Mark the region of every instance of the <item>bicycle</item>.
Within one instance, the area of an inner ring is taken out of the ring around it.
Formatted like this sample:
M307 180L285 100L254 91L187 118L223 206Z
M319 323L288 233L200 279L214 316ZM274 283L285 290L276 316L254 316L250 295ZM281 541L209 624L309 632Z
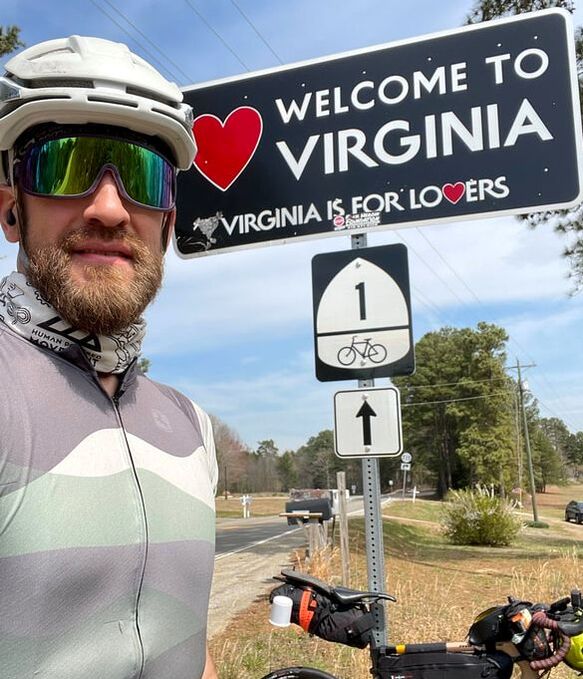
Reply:
M344 346L338 351L337 358L338 362L345 366L352 365L359 354L364 359L368 359L374 363L381 363L387 358L387 350L385 346L379 343L373 344L370 337L362 340L357 340L356 334L352 339L351 345Z
M284 569L276 579L285 582L271 592L293 596L292 622L306 622L306 612L312 611L314 617L301 627L322 638L362 648L369 646L371 657L371 674L374 679L510 679L515 665L519 667L522 679L538 679L563 662L580 673L583 669L583 605L581 591L573 590L570 595L550 604L535 604L508 597L508 603L491 607L478 615L471 624L466 641L376 645L371 630L374 622L369 607L383 600L396 601L395 597L384 593L362 591L330 586L314 577ZM326 672L311 667L296 666L272 671L261 679L339 679ZM336 632L330 634L330 620L339 612L344 616L341 624L351 620L340 635ZM321 621L327 621L325 637ZM316 615L321 607L322 615Z

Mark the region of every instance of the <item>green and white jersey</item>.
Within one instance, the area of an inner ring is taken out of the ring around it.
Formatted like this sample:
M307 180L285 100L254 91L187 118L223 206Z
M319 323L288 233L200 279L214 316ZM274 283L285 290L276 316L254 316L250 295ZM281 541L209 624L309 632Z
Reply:
M214 558L214 494L218 472L209 417L183 395L140 374L134 363L125 375L114 400L100 388L95 373L76 344L59 354L37 347L0 323L0 596L0 676L5 679L199 679L204 668L208 602Z

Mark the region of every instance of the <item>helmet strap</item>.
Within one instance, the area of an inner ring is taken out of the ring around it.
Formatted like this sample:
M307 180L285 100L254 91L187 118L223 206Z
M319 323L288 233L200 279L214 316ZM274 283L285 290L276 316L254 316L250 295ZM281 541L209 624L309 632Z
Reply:
M19 234L19 247L17 257L17 266L19 270L25 273L28 271L29 263L29 259L26 250L25 239L26 241L25 228L26 223L25 216L25 212L21 194L14 176L14 163L15 153L13 148L8 151L6 156L7 162L7 173L9 184L12 188L15 202L15 211Z

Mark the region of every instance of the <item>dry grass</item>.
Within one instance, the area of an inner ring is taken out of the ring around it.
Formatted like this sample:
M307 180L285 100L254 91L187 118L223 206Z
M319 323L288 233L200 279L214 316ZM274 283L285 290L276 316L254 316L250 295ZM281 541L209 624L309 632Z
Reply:
M251 516L268 516L277 515L281 512L285 511L285 503L290 499L284 496L278 497L272 497L252 496L251 511ZM240 496L230 496L227 501L222 497L216 497L216 507L217 517L224 518L242 518L243 512Z
M527 529L516 546L507 548L458 547L448 544L441 535L438 525L424 520L409 524L385 519L384 534L386 561L386 589L397 596L398 602L387 609L389 636L392 642L404 640L410 642L463 639L475 615L489 606L503 603L509 594L532 601L550 601L569 593L570 589L583 582L583 572L580 559L582 549L576 531L568 535L551 530ZM304 664L321 668L343 679L370 679L368 652L327 643L303 633L299 628L273 629L268 622L268 603L265 596L232 622L225 632L212 640L211 645L222 679L257 679L276 667ZM363 520L355 519L350 522L351 566L351 587L366 588L367 583ZM309 571L324 580L338 583L341 570L338 549L314 557ZM553 672L555 679L573 676L573 672L564 666ZM297 555L298 566L308 570ZM553 497L557 505L564 500L562 492L560 499Z

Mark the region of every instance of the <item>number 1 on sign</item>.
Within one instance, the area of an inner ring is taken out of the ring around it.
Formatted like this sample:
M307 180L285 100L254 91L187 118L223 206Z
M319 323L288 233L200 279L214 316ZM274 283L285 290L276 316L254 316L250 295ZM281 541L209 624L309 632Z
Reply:
M359 297L360 315L360 320L366 320L366 315L365 292L365 282L363 281L356 285L355 288L358 292Z

